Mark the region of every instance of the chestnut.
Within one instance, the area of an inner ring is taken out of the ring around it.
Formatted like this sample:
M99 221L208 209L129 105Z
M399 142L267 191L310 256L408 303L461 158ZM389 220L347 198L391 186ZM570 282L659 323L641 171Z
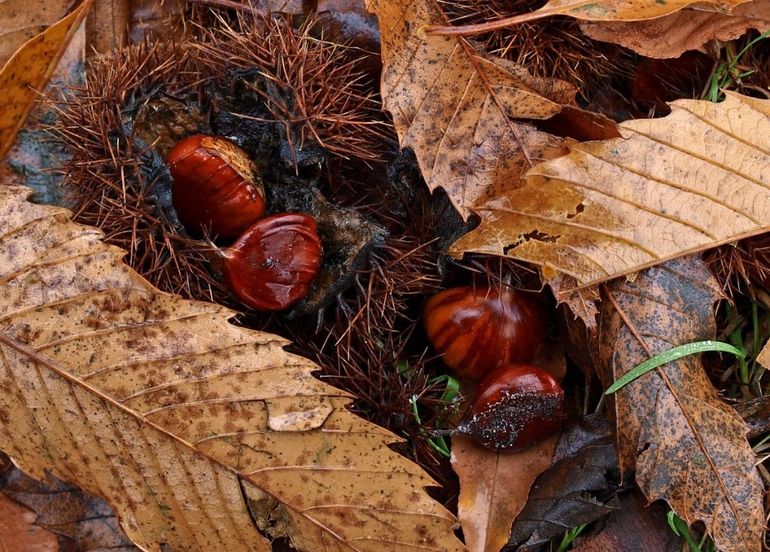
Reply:
M298 213L283 213L261 219L246 230L233 245L222 252L224 258L223 269L226 283L235 296L245 304L257 310L271 311L285 309L304 297L320 270L322 257L322 244L317 232L315 219L307 215Z
M559 430L564 417L563 404L565 396L560 385L548 372L534 365L518 363L496 368L481 381L469 408L454 433L468 434L484 446L495 450L508 451L526 448Z
M173 147L166 158L172 178L172 202L180 220L192 234L199 235L206 229L216 236L234 239L256 221L264 216L266 209L264 188L256 168L245 152L234 143L224 138L204 135L193 135L182 140Z
M508 287L501 289L485 287L455 287L436 294L425 303L423 314L423 322L429 341L440 354L444 363L458 375L477 381L497 366L511 363L531 360L537 353L545 341L547 329L547 316L540 304L532 297Z

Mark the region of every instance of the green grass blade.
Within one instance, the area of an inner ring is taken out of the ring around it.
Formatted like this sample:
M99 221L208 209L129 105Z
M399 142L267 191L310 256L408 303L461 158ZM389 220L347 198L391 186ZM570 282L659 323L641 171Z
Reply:
M649 372L667 363L675 361L683 357L704 352L725 352L733 354L740 359L744 357L744 353L732 345L718 341L707 340L689 343L672 348L649 359L636 366L613 383L605 392L606 395L614 393L629 383Z

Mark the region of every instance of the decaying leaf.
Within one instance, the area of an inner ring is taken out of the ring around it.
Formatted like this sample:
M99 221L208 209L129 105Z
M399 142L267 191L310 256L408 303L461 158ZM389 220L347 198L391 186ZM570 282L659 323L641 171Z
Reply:
M2 67L25 42L44 31L65 16L76 2L75 0L4 0L0 6L0 67Z
M33 524L37 515L0 493L0 550L11 552L17 551L32 552L53 552L59 549L56 535L49 531Z
M138 552L120 528L118 519L103 499L88 494L79 489L50 476L43 482L30 478L10 462L4 469L0 464L0 492L35 513L34 520L35 525L57 534L60 542L66 542L65 550L72 548L80 550L109 550L113 552Z
M725 11L751 0L671 0L651 2L644 0L602 0L598 1L584 0L551 0L534 13L540 13L543 17L553 15L565 15L585 20L625 20L634 21L657 18L680 10L688 6L697 4L700 9L715 11Z
M759 100L732 93L721 104L683 99L672 104L672 113L665 118L627 121L619 126L625 138L574 144L569 155L538 165L527 174L527 184L496 199L480 209L482 225L456 242L449 251L458 256L467 251L506 255L541 266L546 279L561 273L574 277L580 286L594 284L678 257L766 231L770 224L770 100Z
M613 511L617 506L612 492L618 488L619 476L615 451L608 423L602 415L595 414L569 426L560 436L554 452L553 465L538 477L531 489L525 506L518 516L512 528L509 544L516 547L518 551L536 550L553 538L578 525L595 521Z
M521 66L481 55L466 40L424 35L418 32L421 26L446 22L443 13L436 0L368 0L367 7L378 16L382 37L382 52L384 67L381 90L386 108L392 115L401 145L414 149L424 178L432 191L441 186L465 219L476 206L518 184L522 172L533 162L563 153L560 139L513 119L544 119L561 112L562 105L573 102L575 89L565 82L534 78Z
M763 347L757 356L756 360L760 365L766 369L770 369L770 342L767 342Z
M763 486L755 465L756 459L746 438L747 428L739 414L723 402L710 382L698 356L688 356L640 377L611 396L610 414L615 418L618 457L621 470L636 470L637 484L650 501L664 499L689 524L701 519L719 549L726 552L760 551L765 524L762 503ZM719 285L700 259L690 256L641 272L633 283L620 281L608 286L602 305L600 336L601 358L600 376L605 387L647 358L684 343L715 338L716 328L713 306L719 296Z
M530 488L535 479L550 466L557 436L550 437L532 448L512 453L496 452L482 447L466 436L454 436L452 440L452 465L460 480L461 489L458 504L458 514L468 549L473 552L498 551L508 542L513 521L526 504Z
M77 8L68 15L27 41L0 69L0 128L0 160L4 157L33 106L39 92L44 86L55 68L71 37L85 16L93 0L82 0Z
M28 474L41 479L46 471L106 499L119 515L123 529L138 546L157 551L164 544L183 550L270 550L266 537L287 535L299 550L370 550L395 549L462 550L462 545L451 532L456 520L423 490L433 482L421 469L387 448L396 438L389 432L355 416L346 409L350 397L310 375L317 366L305 359L285 352L283 338L237 327L226 322L234 313L214 304L187 301L157 291L121 262L124 251L101 244L99 231L70 222L66 211L27 202L28 188L0 187L0 199L0 345L0 444Z
M647 505L638 492L620 497L617 509L611 513L605 524L596 534L584 537L580 535L573 548L573 552L635 552L644 551L667 552L680 552L686 548L682 548L682 540L671 530L666 522L666 510L661 503Z
M770 0L755 0L735 7L729 14L707 11L700 9L685 9L655 20L630 22L622 21L592 22L582 22L580 28L591 38L624 46L646 56L660 59L677 57L689 50L701 50L706 43L714 39L726 41L738 38L749 29L755 29L761 32L770 29Z
M693 5L704 11L724 12L751 0L662 0L653 2L644 0L551 0L540 8L532 12L510 16L486 23L454 27L439 26L431 26L424 29L429 33L453 34L466 36L488 32L494 30L554 16L566 16L587 21L638 21L659 18Z

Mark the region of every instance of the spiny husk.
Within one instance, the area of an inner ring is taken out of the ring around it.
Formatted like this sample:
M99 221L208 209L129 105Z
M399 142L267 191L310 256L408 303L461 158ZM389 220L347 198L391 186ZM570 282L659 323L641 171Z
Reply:
M48 130L65 145L71 157L62 168L63 184L76 221L95 226L104 231L107 241L128 251L127 262L158 288L190 298L211 300L226 293L222 285L204 266L207 257L200 244L180 234L176 226L159 212L154 196L154 185L143 165L145 151L137 144L124 120L123 108L140 100L142 95L160 87L170 94L183 94L191 91L203 80L185 46L172 42L159 42L151 45L143 44L116 51L109 57L97 57L88 67L86 81L82 86L60 90L60 95L49 100L58 114L58 121Z
M103 229L107 241L128 250L127 262L160 289L194 299L210 300L239 308L209 265L212 245L191 239L158 208L152 171L147 171L147 148L134 135L127 114L158 92L175 97L206 96L208 83L226 78L229 71L258 67L281 93L263 97L275 120L287 129L287 138L299 137L295 147L301 149L305 142L319 142L338 164L353 163L360 179L340 190L333 181L338 168L330 169L325 187L340 202L387 226L392 234L383 247L373 251L369 268L358 273L356 286L343 294L335 305L325 311L318 329L307 319L294 324L277 316L249 312L239 322L293 338L296 351L319 362L327 378L360 397L357 406L363 415L411 439L411 449L403 451L444 482L452 477L446 460L436 456L412 411L413 397L417 397L424 424L431 424L440 411L442 387L430 381L441 362L429 358L419 325L421 297L437 290L441 283L433 219L427 202L406 203L406 212L394 211L395 202L389 201L381 167L371 172L379 177L369 179L363 170L395 149L392 128L386 124L374 90L359 73L354 58L344 47L311 37L311 21L295 30L286 18L241 17L233 24L219 18L219 28L201 31L186 43L158 42L131 47L92 61L85 85L65 90L51 100L60 118L49 130L66 145L72 157L61 170L76 220ZM400 373L398 367L408 365L409 373ZM419 181L421 195L429 197Z
M344 157L381 163L386 151L393 149L395 138L392 128L383 117L381 105L374 91L376 87L361 68L360 53L339 44L314 37L314 28L319 21L309 17L298 29L288 32L287 19L239 14L233 26L220 17L218 27L201 29L202 39L194 43L194 55L205 73L216 78L226 78L228 71L259 67L266 78L281 91L291 92L285 96L263 93L266 108L289 129L297 127L298 142L294 148L301 149L309 141L315 141L329 152ZM292 141L294 132L286 136Z
M627 77L630 73L632 55L621 48L590 39L582 33L576 20L566 17L551 17L545 19L519 25L477 37L486 52L503 57L526 67L535 76L546 78L556 78L570 82L580 89L584 97L591 97L593 88L600 82L608 82L620 76ZM518 13L525 13L540 7L543 2L530 0L439 0L449 20L455 24L471 24L497 20Z

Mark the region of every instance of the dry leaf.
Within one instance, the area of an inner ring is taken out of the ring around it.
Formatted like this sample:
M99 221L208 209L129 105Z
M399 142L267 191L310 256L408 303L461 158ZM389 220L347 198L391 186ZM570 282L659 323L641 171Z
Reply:
M43 88L55 68L71 37L85 16L93 0L82 0L79 6L70 14L26 42L5 64L0 71L0 88L3 92L0 98L0 159L4 158L12 144L18 131L31 111L39 91Z
M430 189L444 188L456 208L466 218L474 207L518 184L520 175L530 163L562 153L561 140L511 118L544 119L561 112L563 104L572 103L575 91L569 84L559 81L533 78L523 67L479 54L466 40L426 35L417 32L422 25L445 23L444 14L435 0L367 0L367 6L379 19L384 67L381 89L385 106L392 115L401 145L414 149L423 175Z
M703 46L712 39L726 41L738 38L749 29L755 29L761 32L770 29L770 0L755 0L738 6L728 14L710 12L699 9L685 9L656 20L627 22L622 21L600 22L582 22L580 28L591 38L624 46L648 57L659 58L674 58L689 50L703 50Z
M86 493L75 487L49 476L42 483L27 476L11 463L4 469L0 466L0 492L28 508L36 515L34 523L38 526L53 532L59 535L59 541L66 543L65 549L90 550L109 550L113 552L131 552L138 551L120 528L117 518L104 500Z
M642 497L635 493L620 497L619 507L610 515L606 524L597 534L586 537L579 537L572 548L573 552L637 552L644 551L667 552L680 552L687 549L682 547L682 540L671 531L665 519L666 511L661 504L646 505Z
M510 256L542 266L545 278L551 278L560 272L574 277L580 286L592 285L678 257L766 231L770 226L770 100L759 100L731 93L723 103L715 104L706 101L682 100L672 103L672 113L665 118L627 121L619 126L625 138L574 144L569 155L541 164L528 172L526 185L488 203L480 212L482 225L456 242L449 251L458 256L467 251Z
M65 16L76 2L76 0L4 0L0 5L0 67L2 67L25 42L44 31Z
M532 13L544 17L554 15L564 15L584 20L625 20L634 21L657 18L680 10L688 6L697 4L700 10L724 11L750 0L671 0L650 2L649 0L550 0L541 8Z
M529 490L536 477L550 466L557 437L553 436L530 448L519 452L505 453L495 452L477 445L470 437L456 435L452 440L452 465L459 478L461 488L458 503L458 514L468 548L472 552L493 552L499 550L508 542L513 521L526 504Z
M187 301L157 291L120 261L125 252L101 243L99 231L70 222L66 211L27 202L28 188L0 187L0 280L4 290L0 310L0 444L26 472L41 479L47 471L109 501L129 537L140 547L158 551L162 543L184 550L270 550L266 536L287 535L300 550L464 549L452 532L454 517L426 494L423 487L434 483L423 471L387 447L396 437L348 412L349 396L313 377L314 363L283 351L283 338L237 327L226 322L234 313L218 305ZM243 497L255 513L253 522Z
M605 418L597 413L567 427L560 436L554 452L553 464L537 478L530 491L526 505L517 517L512 529L509 543L519 551L540 549L542 545L573 527L594 521L605 516L617 507L613 492L618 488L617 460L609 426Z
M535 11L502 18L498 20L479 24L460 26L451 26L431 24L425 27L424 31L430 34L455 35L467 36L484 33L529 22L548 17L565 16L587 21L638 21L659 18L678 11L689 6L697 5L699 10L714 12L727 12L731 9L750 0L661 0L653 2L646 0L551 0Z
M719 550L726 552L760 551L765 525L763 510L763 485L755 466L756 458L746 438L747 427L739 415L721 400L708 378L698 356L687 356L642 376L612 395L609 411L615 419L619 464L622 471L636 469L637 484L650 501L665 499L686 522L703 521ZM641 272L634 283L618 281L609 286L602 303L600 376L605 387L647 358L684 343L715 338L714 304L720 296L718 284L700 259L690 256Z
M0 550L8 552L52 552L59 550L57 536L49 531L35 525L35 514L0 493Z
M770 370L770 341L765 343L765 344L757 356L756 360L760 365L766 369Z
M589 287L576 289L576 281L571 276L561 273L548 282L557 301L557 306L564 305L575 319L580 319L585 325L588 330L593 330L597 324L596 318L598 314L598 309L597 305L600 297L597 287ZM573 291L562 292L562 289L573 290Z

